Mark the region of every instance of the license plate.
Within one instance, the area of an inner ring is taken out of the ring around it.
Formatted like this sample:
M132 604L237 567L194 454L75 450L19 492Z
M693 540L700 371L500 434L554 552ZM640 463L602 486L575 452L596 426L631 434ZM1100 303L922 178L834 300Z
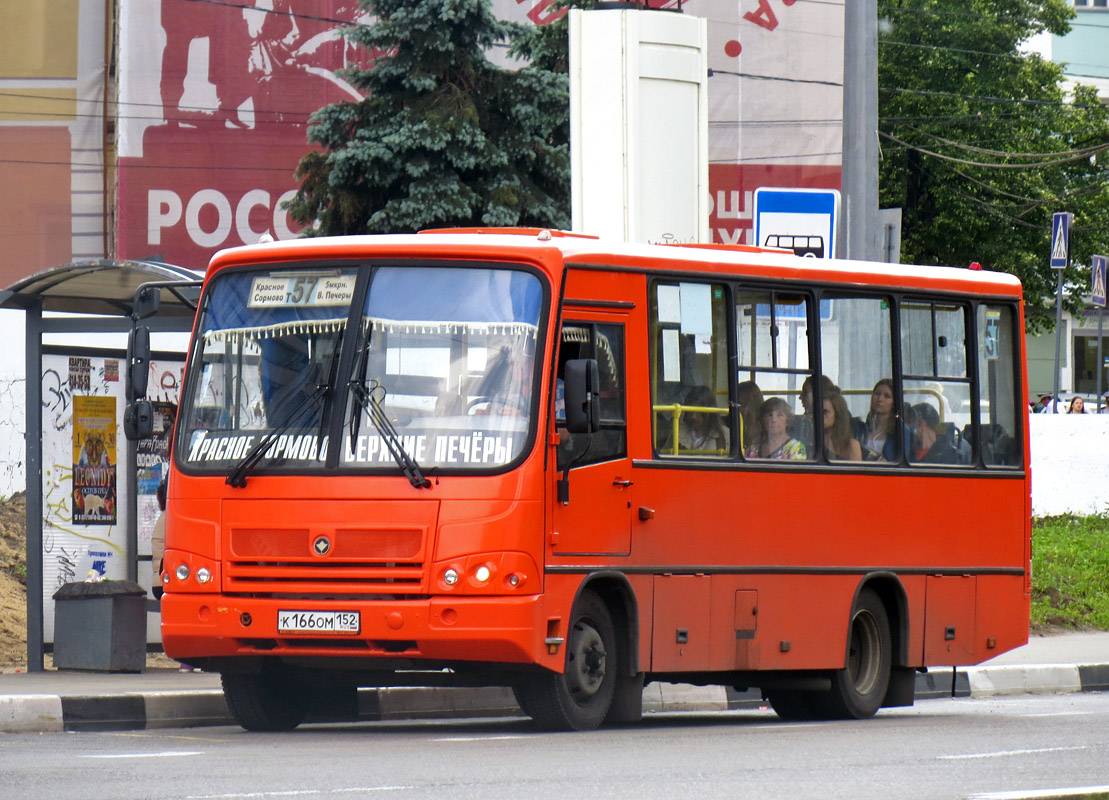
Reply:
M356 611L322 611L278 610L278 633L323 633L356 634L360 632L360 613Z

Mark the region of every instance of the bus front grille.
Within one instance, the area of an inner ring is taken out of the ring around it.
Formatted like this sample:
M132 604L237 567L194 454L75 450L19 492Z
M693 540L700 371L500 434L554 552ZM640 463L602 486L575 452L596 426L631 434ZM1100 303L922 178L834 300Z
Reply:
M225 563L223 580L225 592L321 594L383 592L398 594L418 593L422 589L425 566L421 563L318 561L245 561L233 560Z

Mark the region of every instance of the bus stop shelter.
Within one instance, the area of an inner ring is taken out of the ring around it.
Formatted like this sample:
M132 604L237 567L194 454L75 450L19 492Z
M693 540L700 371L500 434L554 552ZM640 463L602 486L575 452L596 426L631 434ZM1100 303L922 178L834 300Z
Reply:
M42 413L43 337L52 334L97 334L130 332L132 326L133 304L136 291L146 283L160 292L161 303L157 315L142 322L153 332L190 332L203 273L159 262L100 260L67 264L33 274L0 291L0 308L23 310L25 317L26 340L25 457L26 476L27 596L27 646L29 671L43 671L44 570L43 435ZM129 499L119 518L125 534L127 580L137 581L137 510L136 443L126 442L127 464L131 466L119 480L127 482Z

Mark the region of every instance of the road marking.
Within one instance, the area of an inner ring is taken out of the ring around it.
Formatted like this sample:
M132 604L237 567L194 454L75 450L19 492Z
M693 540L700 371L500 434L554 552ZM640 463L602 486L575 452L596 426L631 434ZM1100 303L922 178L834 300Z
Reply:
M1073 796L1083 796L1101 793L1109 792L1109 785L1101 786L1073 787L1064 788L1024 791L1012 791L976 794L971 796L969 800L1035 800L1039 798L1053 798Z
M1054 712L1032 713L1023 714L1018 716L1033 718L1040 717L1053 717L1076 716L1092 715L1095 712L1077 711L1063 711L1059 712Z
M1062 747L998 751L987 753L950 755L938 756L937 760L959 760L1004 757L1018 755L1023 755L1067 751L1072 751L1090 749L1090 746L1069 746Z
M100 754L83 755L78 757L92 759L112 759L135 758L149 758L180 757L202 755L201 751L165 751L167 752L149 753Z
M437 738L429 741L434 742L467 742L482 741L505 740L535 738L527 736L521 735L491 735L485 736L461 737L463 736Z
M242 800L250 798L269 798L315 796L323 796L340 794L414 790L415 786L379 786L377 787L343 787L332 789L317 789L217 794L187 796L187 800Z

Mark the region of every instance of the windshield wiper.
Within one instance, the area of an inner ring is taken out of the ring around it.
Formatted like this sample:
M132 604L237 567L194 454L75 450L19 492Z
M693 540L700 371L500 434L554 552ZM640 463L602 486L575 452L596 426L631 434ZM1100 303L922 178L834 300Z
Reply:
M368 382L363 379L356 379L349 382L349 388L358 406L356 416L359 420L363 411L367 414L401 470L415 488L429 488L432 484L421 472L419 465L405 449L395 428L385 413L381 403L386 393L384 387L376 381L372 380ZM352 419L351 429L352 443L357 433L357 426Z
M312 392L304 397L288 415L284 423L260 439L228 473L224 482L233 487L240 488L247 486L246 476L257 464L271 444L281 435L285 433L302 419L311 409L325 398L330 390L330 382L318 384Z

